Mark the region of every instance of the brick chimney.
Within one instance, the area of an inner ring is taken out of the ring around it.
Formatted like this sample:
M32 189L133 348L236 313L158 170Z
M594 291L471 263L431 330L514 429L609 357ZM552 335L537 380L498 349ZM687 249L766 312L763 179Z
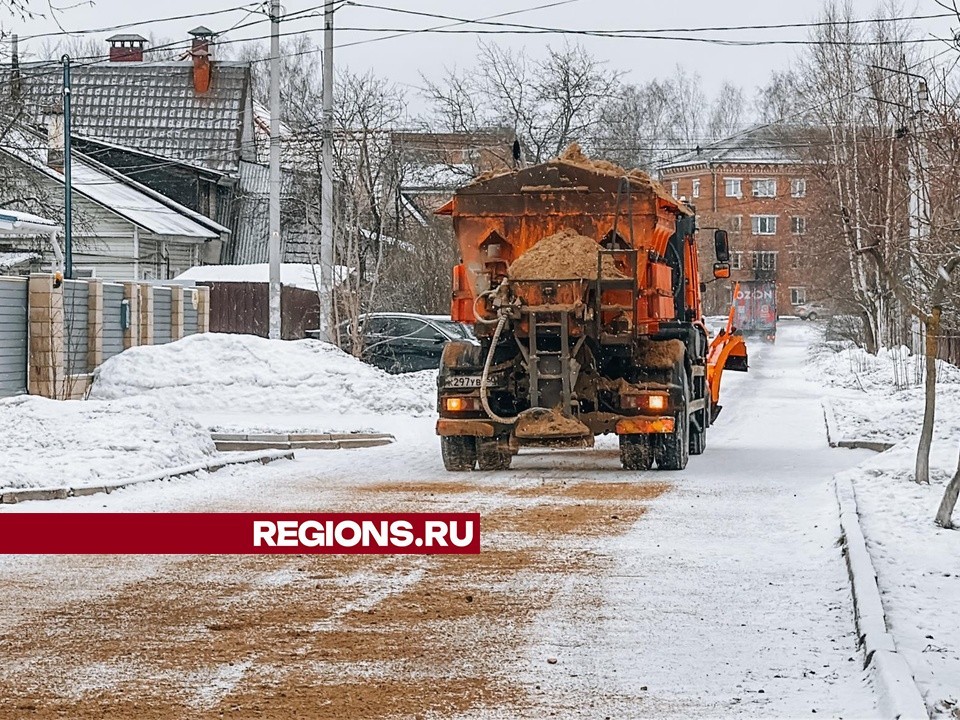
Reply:
M144 58L144 48L148 41L147 39L139 35L133 34L119 34L108 38L107 41L111 43L109 58L111 62L142 62Z
M208 28L201 26L188 32L193 37L190 55L192 59L194 68L193 73L193 81L195 92L199 94L206 93L209 89L211 81L211 55L210 46L215 33Z

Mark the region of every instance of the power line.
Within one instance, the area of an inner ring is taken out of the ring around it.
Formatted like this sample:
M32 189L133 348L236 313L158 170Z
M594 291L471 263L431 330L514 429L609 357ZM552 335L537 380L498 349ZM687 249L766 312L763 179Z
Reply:
M214 16L231 13L246 9L251 7L255 8L263 3L249 3L247 4L206 12L156 18L103 27L40 33L21 37L20 41L26 41L51 37L78 36L118 31L152 24L182 20L193 20L198 18Z
M612 30L606 29L569 29L547 28L543 26L526 24L496 22L484 19L472 21L464 18L367 3L349 1L349 5L361 8L373 9L414 16L456 21L460 23L467 22L498 27L575 33L579 32L594 33L644 34L720 32L754 30L795 29L830 27L866 24L874 24L937 19L956 17L956 13L948 12L933 14L867 19L856 19L794 23L766 24L726 26L711 26Z

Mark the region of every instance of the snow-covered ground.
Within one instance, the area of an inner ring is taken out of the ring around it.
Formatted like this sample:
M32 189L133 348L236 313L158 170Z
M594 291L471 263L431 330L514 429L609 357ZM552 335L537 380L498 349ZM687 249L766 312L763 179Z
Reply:
M145 564L134 558L0 558L0 585L15 577L13 597L0 604L0 627L17 641L0 661L0 688L21 701L68 712L71 702L144 702L173 716L190 714L182 703L209 696L218 674L195 669L198 656L209 665L208 642L216 643L216 663L251 664L228 693L207 702L212 712L268 701L278 716L293 716L296 700L304 717L351 717L349 697L381 685L375 717L424 716L465 718L734 717L875 717L874 698L856 648L850 596L838 541L839 524L830 482L833 474L871 456L867 451L831 450L826 443L817 385L803 378L807 331L784 328L776 346L752 346L751 373L724 378L723 416L710 433L708 450L680 473L624 473L611 437L587 451L522 452L509 472L454 475L444 472L430 414L397 422L397 444L360 451L298 453L297 461L224 470L211 481L186 479L122 490L109 496L15 505L7 511L189 511L448 510L482 512L485 527L479 574L470 574L466 561L432 558L382 562L358 573L358 558L343 570L331 560L308 558L171 558ZM663 482L670 484L638 510L616 494ZM385 635L390 643L356 662L350 650ZM63 585L68 577L70 604L87 603L72 616L50 584ZM209 631L196 616L206 608L226 630ZM332 589L330 577L352 582L346 600ZM409 687L416 695L417 713L399 704ZM472 701L463 692L482 680L485 695ZM441 700L452 682L463 701ZM43 599L28 617L18 610L32 599ZM176 603L165 602L167 586L175 589ZM62 652L55 673L48 654ZM323 695L335 676L338 693Z
M867 546L876 567L885 611L896 643L913 672L933 716L954 719L960 712L960 625L956 619L956 601L960 596L960 532L941 529L932 522L948 479L954 474L960 449L960 369L941 362L938 372L937 420L931 462L931 485L912 483L918 435L923 413L923 392L920 386L897 391L896 382L911 374L916 366L915 358L904 359L903 349L871 357L858 350L818 351L808 369L810 377L823 384L843 439L897 443L891 450L871 458L847 474L853 480Z
M3 451L0 455L0 490L19 488L81 486L115 481L201 461L215 453L215 448L208 431L190 418L171 412L161 403L145 397L109 401L53 401L32 395L0 400L0 436L3 440Z
M0 400L0 435L4 440L4 452L0 454L0 489L70 487L109 483L202 461L217 454L209 431L276 432L348 432L366 430L397 432L412 417L430 417L435 410L436 372L392 376L359 361L328 344L312 340L292 342L271 341L252 336L207 334L190 336L173 344L134 348L110 359L98 370L89 400L57 402L30 396Z
M133 348L108 360L97 372L90 397L98 399L149 397L163 403L171 411L191 416L212 429L233 431L322 432L346 432L372 429L389 431L390 417L421 417L433 414L436 402L436 371L391 375L361 362L330 344L314 340L274 341L248 335L202 334L164 345Z

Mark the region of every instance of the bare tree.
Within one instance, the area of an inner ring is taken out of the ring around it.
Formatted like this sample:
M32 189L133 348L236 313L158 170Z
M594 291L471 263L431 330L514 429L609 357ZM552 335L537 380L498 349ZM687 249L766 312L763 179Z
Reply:
M746 100L743 89L728 82L724 82L711 104L706 125L706 134L713 139L719 139L731 136L744 127Z
M866 25L856 23L851 7L828 1L820 18L826 22L813 31L814 42L801 58L789 83L798 102L810 109L796 120L817 128L820 138L809 146L804 159L832 191L822 219L836 230L821 251L834 262L847 268L851 298L863 320L866 347L871 353L901 337L907 309L899 306L890 284L873 259L882 257L892 277L902 277L911 264L905 251L909 198L904 171L910 151L902 129L909 124L911 101L908 77L896 70L916 57L908 42L910 29L908 25L884 22Z
M654 80L642 85L626 85L603 105L599 124L593 140L589 143L600 154L624 167L635 167L652 170L668 151L669 147L675 143L674 118L671 89L666 82Z
M960 460L958 460L958 467L953 477L947 485L935 518L935 522L942 527L949 529L955 528L952 517L960 492Z
M448 70L439 81L424 80L423 94L431 103L435 116L446 130L457 133L488 127L506 127L514 129L530 155L529 160L536 163L557 155L571 142L592 137L601 121L601 108L619 89L622 72L609 69L579 45L566 45L559 49L548 48L547 57L541 60L532 59L523 51L516 51L480 42L477 67L469 71Z
M776 123L788 121L802 112L797 100L798 95L797 88L799 81L796 75L792 70L782 71L773 71L768 82L763 86L757 89L754 102L754 109L757 120L763 123Z

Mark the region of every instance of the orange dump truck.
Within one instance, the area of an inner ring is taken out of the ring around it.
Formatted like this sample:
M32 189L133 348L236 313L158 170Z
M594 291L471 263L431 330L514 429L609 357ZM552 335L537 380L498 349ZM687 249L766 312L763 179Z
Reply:
M711 343L702 316L696 220L693 208L675 199L646 174L587 159L575 146L555 161L477 180L459 190L438 213L451 216L463 261L454 268L452 319L473 324L480 343L452 342L444 349L438 381L438 431L445 467L451 471L507 469L520 447L591 447L597 434L618 434L622 466L629 470L683 470L690 455L704 452L708 427L717 418L720 380L723 369L747 371L746 346L730 323ZM716 277L729 277L727 237L721 230L713 238L718 261L713 270Z

